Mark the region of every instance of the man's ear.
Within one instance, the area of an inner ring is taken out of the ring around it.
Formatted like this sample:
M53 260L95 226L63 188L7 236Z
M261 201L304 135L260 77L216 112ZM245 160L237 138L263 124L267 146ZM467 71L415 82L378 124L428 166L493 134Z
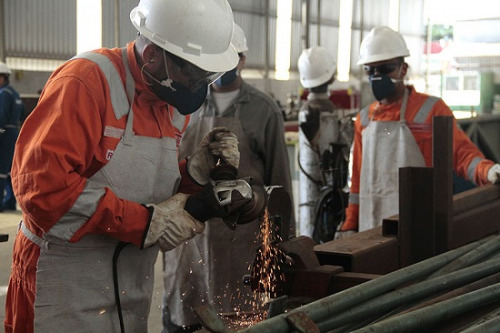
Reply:
M160 63L161 65L160 59L161 53L160 51L159 53L157 48L154 44L150 43L143 48L141 56L142 56L143 63L148 65L150 68L154 70Z
M401 73L403 77L405 77L407 73L408 69L408 64L405 62L402 63L402 68Z
M245 66L246 60L246 56L242 54L239 58L240 58L238 65L237 64L238 70L244 69L242 68Z

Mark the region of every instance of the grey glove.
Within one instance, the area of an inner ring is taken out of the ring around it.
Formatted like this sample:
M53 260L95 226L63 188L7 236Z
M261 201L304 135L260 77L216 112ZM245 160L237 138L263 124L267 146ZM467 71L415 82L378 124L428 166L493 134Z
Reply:
M221 206L214 193L212 184L206 184L201 192L191 196L187 200L185 206L185 210L193 217L200 221L206 221L212 218L217 217L222 217L226 214L225 209Z
M496 184L500 183L500 164L494 164L489 170L487 175L488 181L492 184Z
M146 206L153 211L150 224L142 246L144 248L157 244L163 252L171 250L185 241L190 239L198 234L203 232L204 228L204 224L197 220L187 212L184 208L189 195L180 193L173 196L167 200L157 205L153 204Z
M215 183L212 182L204 186L202 191L188 198L184 209L197 220L201 221L205 221L216 217L224 219L231 215L236 214L235 217L244 210L247 204L252 202L252 190L250 186L246 181L240 180L233 180L231 181L223 181Z
M239 165L240 154L238 148L238 140L235 134L231 133L227 128L221 127L216 127L205 136L200 143L200 147L188 158L187 165L187 170L189 174L198 184L203 185L208 184L210 177L210 172L216 165L218 160L220 159L227 164L232 166L237 169Z

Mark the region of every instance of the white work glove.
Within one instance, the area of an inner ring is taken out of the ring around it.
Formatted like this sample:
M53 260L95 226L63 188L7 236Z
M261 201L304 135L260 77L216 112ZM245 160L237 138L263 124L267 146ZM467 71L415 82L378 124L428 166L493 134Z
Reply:
M219 159L228 164L238 169L239 165L240 154L238 148L238 140L235 134L231 133L227 128L221 127L217 127L208 133L207 133L200 143L199 148L188 158L187 165L187 170L190 176L200 185L204 185L208 183L210 178L210 172L216 165Z
M163 252L171 250L185 241L190 239L198 234L203 232L204 228L204 224L192 217L184 208L189 195L180 193L173 196L169 199L157 205L152 204L146 206L149 208L153 207L153 211L149 228L143 243L143 248L157 244Z
M490 168L487 175L488 181L492 184L496 184L500 183L500 164L497 163Z

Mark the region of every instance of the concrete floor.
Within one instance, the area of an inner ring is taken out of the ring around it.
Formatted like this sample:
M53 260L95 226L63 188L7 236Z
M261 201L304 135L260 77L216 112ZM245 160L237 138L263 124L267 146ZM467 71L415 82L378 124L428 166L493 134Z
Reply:
M21 220L22 216L20 211L0 212L0 234L9 234L9 241L0 243L0 332L4 333L4 328L3 324L5 316L5 306L7 286L8 284L12 259L12 248L19 221ZM155 268L155 281L150 314L148 321L148 333L160 333L162 328L161 319L161 308L163 284L162 277L162 268L161 255L159 255Z

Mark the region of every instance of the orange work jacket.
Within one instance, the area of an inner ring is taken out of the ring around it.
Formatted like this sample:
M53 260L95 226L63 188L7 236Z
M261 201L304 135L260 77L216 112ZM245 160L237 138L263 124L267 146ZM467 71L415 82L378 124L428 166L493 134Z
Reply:
M423 123L415 123L413 120L420 109L429 96L416 91L413 86L407 86L409 93L405 116L408 125L422 153L427 167L432 166L432 117L437 116L453 116L452 110L440 98L434 105ZM458 175L478 185L483 185L489 183L487 179L487 172L494 162L486 159L476 146L472 143L465 133L460 129L454 120L453 131L453 168ZM359 197L360 176L362 161L362 143L361 134L364 128L361 122L361 117L357 116L354 126L355 133L353 143L352 168L350 195L354 198ZM385 106L376 101L369 106L369 121L399 121L402 100ZM359 203L350 198L346 213L346 219L340 230L344 231L358 229Z

